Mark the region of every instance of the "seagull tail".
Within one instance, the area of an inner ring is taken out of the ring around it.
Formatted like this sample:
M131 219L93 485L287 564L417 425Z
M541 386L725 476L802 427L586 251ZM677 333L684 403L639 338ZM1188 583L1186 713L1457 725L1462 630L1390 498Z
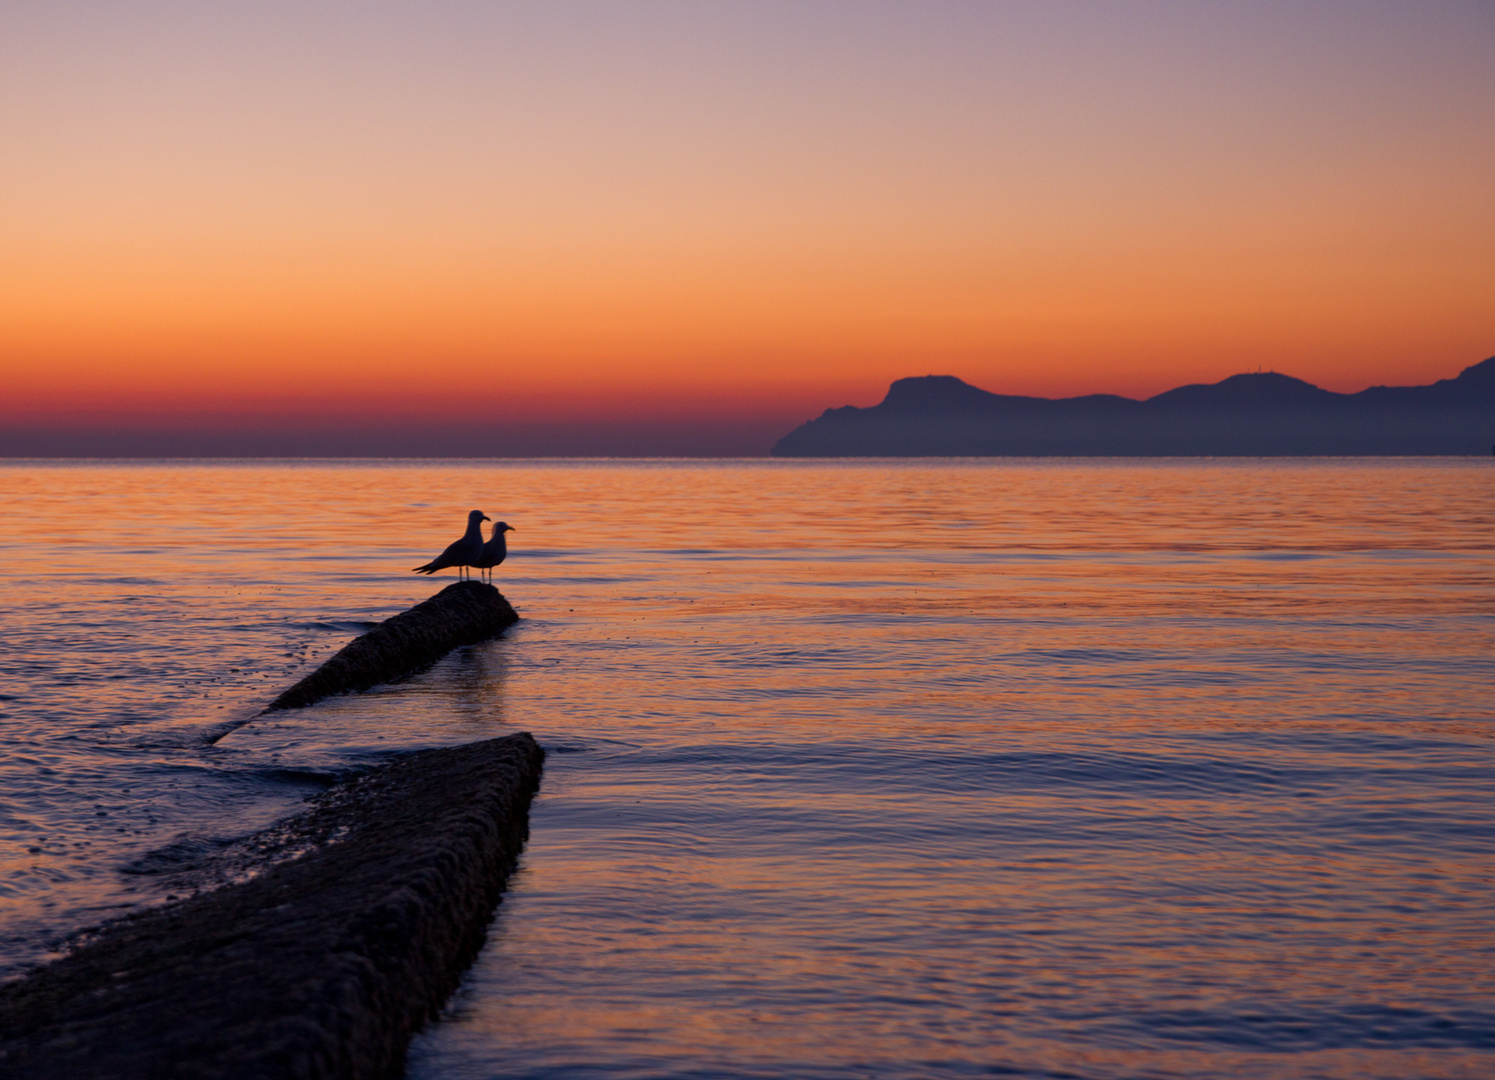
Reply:
M412 572L419 573L423 573L428 575L432 574L441 567L434 562L413 569Z

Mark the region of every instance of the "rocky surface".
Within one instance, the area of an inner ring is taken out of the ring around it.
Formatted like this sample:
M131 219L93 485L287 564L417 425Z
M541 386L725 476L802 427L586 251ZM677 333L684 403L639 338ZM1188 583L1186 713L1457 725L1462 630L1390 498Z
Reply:
M13 1080L33 1078L375 1078L400 1076L408 1039L440 1008L483 943L487 924L526 836L528 807L539 781L544 753L527 733L462 746L409 753L317 797L307 812L276 826L276 850L300 846L306 853L270 866L259 877L111 923L71 954L0 990L0 1074ZM479 585L444 590L477 604Z
M494 586L474 581L460 581L450 585L422 603L383 622L348 644L320 667L277 697L265 711L303 707L326 697L364 689L405 676L436 661L452 649L486 640L518 621L518 614Z

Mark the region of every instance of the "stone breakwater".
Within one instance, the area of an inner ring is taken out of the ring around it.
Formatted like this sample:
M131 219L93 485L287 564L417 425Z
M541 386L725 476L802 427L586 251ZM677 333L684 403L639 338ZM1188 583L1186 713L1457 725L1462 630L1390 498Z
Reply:
M487 640L519 620L516 612L494 586L474 581L460 581L450 585L422 603L387 620L352 641L312 673L279 695L265 711L303 707L330 696L361 690L402 677L431 664L455 648Z
M271 867L254 879L129 917L104 927L91 942L18 982L0 988L0 1075L17 1080L36 1078L145 1078L399 1077L410 1036L436 1014L483 943L487 925L527 834L527 807L538 786L544 752L527 733L467 745L410 753L324 793L302 814L276 827L283 847L287 829L319 842L305 855Z
M544 752L527 733L460 746L408 753L324 792L305 811L235 845L265 855L256 877L107 924L63 958L0 990L0 1075L12 1080L109 1080L399 1077L411 1035L440 1009L483 943L487 925L527 835L529 804L539 784ZM265 711L292 708L401 677L430 664L454 648L491 638L519 618L493 586L464 580L371 629L273 701Z

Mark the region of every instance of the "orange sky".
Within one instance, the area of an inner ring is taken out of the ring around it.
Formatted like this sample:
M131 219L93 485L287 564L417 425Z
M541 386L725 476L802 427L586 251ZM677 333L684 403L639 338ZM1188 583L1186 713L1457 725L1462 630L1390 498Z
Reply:
M1495 351L1495 10L1484 4L1259 4L725 3L385 5L372 12L271 3L235 13L175 5L11 4L0 22L0 361L6 373L0 424L173 425L216 415L585 422L710 416L795 423L833 404L873 404L895 377L948 372L995 391L1056 395L1107 391L1139 396L1264 365L1340 390L1449 377Z

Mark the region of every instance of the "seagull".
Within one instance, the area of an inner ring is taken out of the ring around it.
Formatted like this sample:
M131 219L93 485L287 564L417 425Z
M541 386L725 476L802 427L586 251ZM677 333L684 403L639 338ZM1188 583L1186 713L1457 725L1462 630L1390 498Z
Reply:
M505 531L515 531L513 527L502 521L493 523L492 537L482 548L479 557L472 565L489 571L487 580L491 581L491 569L504 561L507 553Z
M484 551L480 522L490 519L479 510L473 510L469 513L466 531L462 538L449 545L439 556L423 566L414 568L413 572L431 574L448 567L458 567L460 578L464 567L475 565Z

